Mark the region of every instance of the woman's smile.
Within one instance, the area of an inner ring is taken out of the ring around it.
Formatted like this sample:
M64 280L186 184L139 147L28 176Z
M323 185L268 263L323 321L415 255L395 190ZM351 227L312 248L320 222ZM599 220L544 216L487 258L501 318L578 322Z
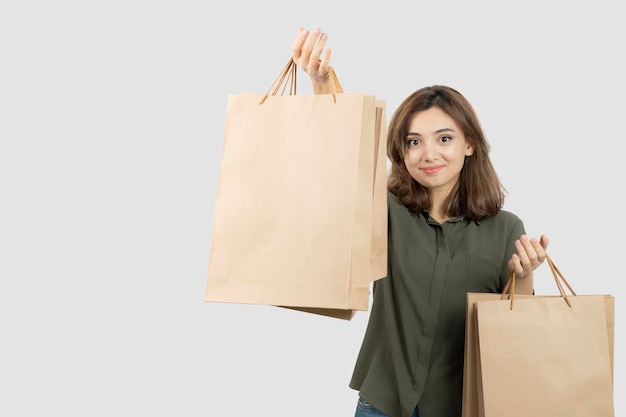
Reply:
M421 170L427 174L431 175L436 173L443 168L443 165L436 165L434 166L430 166L421 168Z

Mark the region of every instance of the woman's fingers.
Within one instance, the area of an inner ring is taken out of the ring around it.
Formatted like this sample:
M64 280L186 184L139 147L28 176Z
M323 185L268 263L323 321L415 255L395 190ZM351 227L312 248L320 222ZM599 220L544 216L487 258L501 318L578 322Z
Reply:
M323 78L327 76L330 65L331 50L325 48L329 37L319 28L315 28L310 31L304 28L300 28L296 37L292 44L292 55L296 64L304 71L314 78Z

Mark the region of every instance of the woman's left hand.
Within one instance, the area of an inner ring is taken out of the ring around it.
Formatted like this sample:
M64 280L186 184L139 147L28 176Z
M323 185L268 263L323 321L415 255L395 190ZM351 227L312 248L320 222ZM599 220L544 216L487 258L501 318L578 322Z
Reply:
M517 278L522 278L530 274L543 263L546 257L546 251L549 241L546 235L541 235L540 239L530 238L526 235L522 235L515 243L517 253L512 255L511 259L509 261L509 272L515 272Z

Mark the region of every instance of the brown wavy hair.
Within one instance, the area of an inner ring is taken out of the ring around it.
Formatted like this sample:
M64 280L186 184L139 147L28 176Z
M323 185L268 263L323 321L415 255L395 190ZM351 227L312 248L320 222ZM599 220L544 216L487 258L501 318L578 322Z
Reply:
M446 214L451 217L463 216L476 221L498 214L503 206L506 192L497 175L489 156L490 146L486 139L475 111L466 98L455 89L440 85L434 85L417 90L405 99L392 115L388 129L387 154L392 166L388 179L388 190L396 196L398 200L412 212L422 212L430 209L431 203L428 190L412 178L405 165L406 139L411 120L416 113L435 107L437 107L453 118L464 134L466 139L474 148L473 155L465 157L465 161L458 180L444 203Z

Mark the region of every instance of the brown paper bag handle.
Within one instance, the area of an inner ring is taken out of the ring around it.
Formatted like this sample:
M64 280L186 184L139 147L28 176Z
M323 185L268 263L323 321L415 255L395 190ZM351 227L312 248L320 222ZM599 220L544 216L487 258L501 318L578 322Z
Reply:
M280 95L283 95L288 85L289 85L289 95L296 95L297 85L297 65L291 57L285 66L263 97L259 104L263 104L269 95L277 95L280 89ZM332 93L334 102L336 102L336 93L343 93L343 89L333 68L329 66L329 77L331 81L333 89L333 93Z
M562 285L564 283L572 295L576 297L576 293L560 271L556 266L550 256L546 252L546 259L554 278L558 289L561 296L570 308L572 305ZM511 271L506 284L503 290L501 299L510 299L510 309L513 309L514 300L515 278L515 273Z

